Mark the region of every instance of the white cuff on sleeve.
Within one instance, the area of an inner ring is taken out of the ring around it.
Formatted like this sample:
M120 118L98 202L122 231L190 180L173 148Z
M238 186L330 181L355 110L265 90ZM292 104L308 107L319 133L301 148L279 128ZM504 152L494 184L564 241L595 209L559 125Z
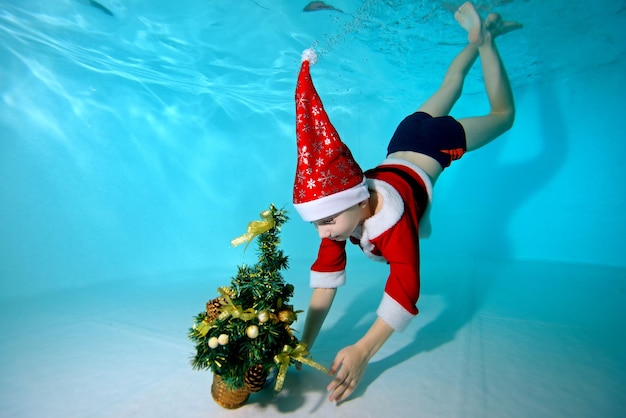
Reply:
M345 269L337 272L318 272L311 269L310 276L310 287L315 288L336 288L344 285L346 281L346 273Z
M397 332L404 331L414 317L415 316L408 311L386 293L385 292L376 314Z

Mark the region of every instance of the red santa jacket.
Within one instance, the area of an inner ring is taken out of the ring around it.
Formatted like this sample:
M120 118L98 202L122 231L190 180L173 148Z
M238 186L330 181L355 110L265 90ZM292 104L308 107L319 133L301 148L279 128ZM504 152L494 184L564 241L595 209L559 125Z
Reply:
M398 332L404 330L418 311L416 305L420 292L419 253L420 228L430 231L428 216L424 214L432 198L432 185L428 176L424 171L407 161L395 159L386 159L377 167L365 173L369 188L382 196L382 209L364 222L350 237L351 242L358 244L366 255L371 259L389 263L390 270L382 300L377 310L377 315ZM346 253L345 248L346 242L322 239L317 258L311 268L310 285L315 288L335 288L345 284Z

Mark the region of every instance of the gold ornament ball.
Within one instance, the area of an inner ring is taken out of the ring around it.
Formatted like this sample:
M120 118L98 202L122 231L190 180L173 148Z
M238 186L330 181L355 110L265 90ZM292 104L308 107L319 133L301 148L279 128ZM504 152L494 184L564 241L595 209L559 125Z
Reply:
M217 339L219 345L223 345L221 346L228 344L229 340L229 336L226 334L221 334Z
M266 311L260 311L257 317L260 323L264 323L268 321L269 319L269 313Z
M208 341L208 346L213 349L214 349L219 345L218 338L216 337L211 337Z
M259 330L258 326L254 325L250 325L246 330L246 332L247 336L251 339L253 339L257 338L259 334Z
M282 322L289 324L293 323L295 321L296 317L294 312L290 310L283 310L278 313L278 319Z

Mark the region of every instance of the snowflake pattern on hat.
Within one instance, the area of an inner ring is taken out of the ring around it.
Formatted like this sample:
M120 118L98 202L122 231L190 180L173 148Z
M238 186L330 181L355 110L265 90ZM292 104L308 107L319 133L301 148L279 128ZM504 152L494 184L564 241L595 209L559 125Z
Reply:
M293 194L293 201L298 210L298 205L310 202L358 187L363 187L364 177L362 170L354 159L349 149L341 140L336 130L330 121L325 111L321 100L313 84L310 74L310 63L314 63L316 58L314 51L308 49L303 55L303 60L297 83L295 96L296 110L297 166ZM357 193L359 198L363 198L363 193ZM337 207L338 211L345 209Z

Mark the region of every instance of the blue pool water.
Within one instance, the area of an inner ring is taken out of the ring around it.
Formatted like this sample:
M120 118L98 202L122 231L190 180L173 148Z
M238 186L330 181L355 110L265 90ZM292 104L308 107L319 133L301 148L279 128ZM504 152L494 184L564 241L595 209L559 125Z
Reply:
M329 0L339 11L302 12L308 1L231 0L174 1L0 0L0 327L4 330L0 350L0 409L13 417L55 417L276 415L377 416L386 413L430 417L616 417L626 415L626 221L625 165L626 143L621 129L626 93L626 4L622 1L476 1L481 13L493 10L524 23L524 29L502 37L498 43L515 91L517 117L514 127L497 141L451 165L437 183L432 216L433 236L422 243L423 290L419 315L405 333L394 335L377 356L354 399L336 408L323 400L327 379L312 372L291 373L281 394L261 393L235 413L222 411L209 396L210 376L190 370L188 360L192 347L185 336L192 317L241 264L252 262L255 254L228 245L270 203L290 208L292 217L283 232L283 248L292 261L286 278L297 287L293 304L305 310L308 302L308 268L317 247L316 233L290 207L295 158L293 95L301 50L315 45L321 57L311 72L331 119L363 168L378 164L398 121L419 106L438 85L448 63L466 40L451 16L458 4L446 1ZM371 321L387 271L355 252L350 254L350 281L340 295L314 356L329 365L338 349L358 338ZM454 116L474 115L487 110L478 64L468 77L463 97L453 111Z

